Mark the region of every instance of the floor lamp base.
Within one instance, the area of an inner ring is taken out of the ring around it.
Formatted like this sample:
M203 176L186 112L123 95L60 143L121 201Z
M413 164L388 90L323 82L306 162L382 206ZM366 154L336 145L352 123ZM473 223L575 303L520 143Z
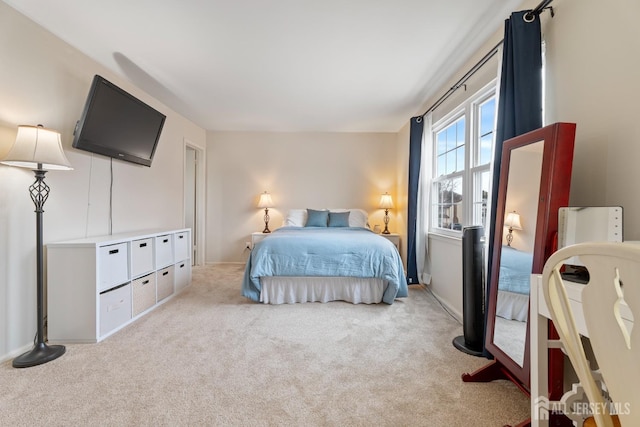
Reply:
M15 368L23 368L35 366L49 362L63 355L66 350L64 346L60 345L52 345L50 346L45 343L39 343L35 345L33 349L17 357L13 360L12 365Z

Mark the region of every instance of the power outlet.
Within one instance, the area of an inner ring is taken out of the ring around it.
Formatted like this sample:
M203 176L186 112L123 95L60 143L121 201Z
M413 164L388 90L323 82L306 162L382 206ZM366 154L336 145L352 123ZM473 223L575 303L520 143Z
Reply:
M245 244L245 249L251 250L252 249L251 244L251 242L250 241L246 241Z

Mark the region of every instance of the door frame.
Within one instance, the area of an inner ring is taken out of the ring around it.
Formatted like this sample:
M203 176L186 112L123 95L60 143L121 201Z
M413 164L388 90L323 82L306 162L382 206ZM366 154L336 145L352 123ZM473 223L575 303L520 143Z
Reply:
M205 149L184 138L183 161L183 226L186 226L186 193L184 190L186 186L187 161L187 157L186 153L188 149L194 150L196 155L195 163L195 221L195 233L192 229L192 249L193 253L192 262L193 265L204 265L205 261L205 247L204 243L206 234L205 227L205 196L206 162Z

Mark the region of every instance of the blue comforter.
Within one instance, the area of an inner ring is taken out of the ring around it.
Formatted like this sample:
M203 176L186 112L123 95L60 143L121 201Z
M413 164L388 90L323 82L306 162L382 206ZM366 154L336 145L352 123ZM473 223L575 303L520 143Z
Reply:
M284 227L275 231L269 236L256 244L246 265L242 287L242 295L256 301L260 300L261 285L259 278L265 276L307 276L377 278L385 280L388 284L383 295L383 303L392 304L395 298L408 296L408 289L401 259L394 245L388 240L365 228L349 227L316 227Z
M498 289L522 294L530 294L530 279L532 272L533 258L531 253L518 250L511 247L503 245L501 253L499 278Z

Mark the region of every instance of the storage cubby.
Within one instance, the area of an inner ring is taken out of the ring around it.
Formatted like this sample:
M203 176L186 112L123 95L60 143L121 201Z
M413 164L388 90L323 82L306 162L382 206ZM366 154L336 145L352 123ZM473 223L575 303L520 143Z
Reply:
M149 312L159 304L165 302L189 285L191 280L191 233L189 229L130 233L51 243L46 245L47 250L48 340L54 342L98 342Z
M174 273L175 279L175 292L178 292L187 286L188 286L191 281L191 276L190 259L187 259L183 261L175 264L175 269Z
M157 302L158 302L168 297L174 293L175 284L174 275L174 266L173 265L157 271Z
M127 242L118 244L106 245L99 248L99 256L98 260L99 264L99 291L105 290L122 283L128 280L129 276L128 261L129 255Z
M154 268L153 238L146 238L148 239L143 239L132 241L131 246L131 271L132 269L131 277L134 278L152 272Z
M175 260L181 260L190 259L191 247L190 239L189 233L185 232L174 233Z
M127 283L100 294L99 301L100 319L99 317L100 332L100 336L106 335L107 333L120 327L132 319L131 288L129 283Z
M173 249L173 235L169 234L165 234L167 235L162 235L155 238L156 264L156 268L162 268L167 266L173 264L174 260Z

